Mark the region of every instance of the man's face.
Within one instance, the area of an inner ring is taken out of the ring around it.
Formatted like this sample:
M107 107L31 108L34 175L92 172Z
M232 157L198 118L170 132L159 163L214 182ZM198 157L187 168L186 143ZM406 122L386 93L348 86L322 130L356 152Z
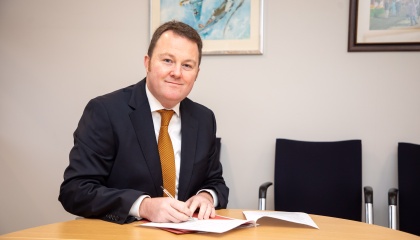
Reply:
M152 56L145 56L144 63L147 73L147 85L150 91L165 108L171 108L184 99L191 91L199 71L199 51L196 43L184 37L179 36L170 31L166 31L161 36L157 42Z

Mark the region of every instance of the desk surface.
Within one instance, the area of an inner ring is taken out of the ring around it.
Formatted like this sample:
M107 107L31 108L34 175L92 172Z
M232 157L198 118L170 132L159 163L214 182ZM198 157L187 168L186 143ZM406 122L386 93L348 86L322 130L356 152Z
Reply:
M136 222L129 224L121 225L94 219L81 219L51 224L19 231L0 236L0 240L13 239L97 239L105 240L112 239L123 239L127 240L136 239L198 239L215 239L215 237L225 239L238 239L242 240L255 239L311 239L334 240L338 239L345 240L352 240L356 239L361 240L367 239L372 240L379 239L384 240L389 239L420 240L420 237L399 231L375 225L370 225L365 223L329 217L315 215L311 215L312 218L319 227L319 230L301 225L268 218L263 218L258 220L259 226L250 228L236 229L221 234L207 233L200 233L177 235L160 229L141 227L137 227L140 222ZM226 209L224 210L218 210L216 214L241 219L245 219L241 210Z

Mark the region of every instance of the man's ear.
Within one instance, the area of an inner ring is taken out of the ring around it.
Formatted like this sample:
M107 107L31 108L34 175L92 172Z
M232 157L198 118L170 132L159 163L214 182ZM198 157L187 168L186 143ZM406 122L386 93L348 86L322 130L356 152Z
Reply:
M198 77L198 75L200 71L200 67L198 67L197 76L195 80L196 81Z
M150 67L150 57L147 55L145 55L144 58L144 66L147 74L148 71L149 73Z

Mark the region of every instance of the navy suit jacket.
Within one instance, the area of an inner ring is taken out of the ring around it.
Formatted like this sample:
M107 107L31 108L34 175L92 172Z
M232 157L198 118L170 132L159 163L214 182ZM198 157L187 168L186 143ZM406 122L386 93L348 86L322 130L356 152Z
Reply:
M152 197L161 197L163 193L161 188L163 184L158 150L151 112L145 89L146 80L142 79L139 83L93 99L87 104L74 135L74 145L70 153L70 162L64 173L64 180L60 188L59 200L67 211L73 214L90 218L100 218L108 221L120 223L132 222L134 218L128 215L130 209L135 200L146 194ZM182 144L181 149L181 160L179 180L178 200L185 201L202 189L211 189L216 192L219 203L216 208L227 208L229 190L222 176L222 166L216 158L216 123L213 111L187 98L180 103Z

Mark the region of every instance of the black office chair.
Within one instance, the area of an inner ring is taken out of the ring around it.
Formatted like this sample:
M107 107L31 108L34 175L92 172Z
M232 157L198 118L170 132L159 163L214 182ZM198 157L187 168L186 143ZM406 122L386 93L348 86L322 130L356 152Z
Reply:
M400 142L398 145L398 188L391 188L388 193L389 211L389 227L420 236L420 156L420 145L411 143Z
M275 211L305 212L306 213L342 218L359 221L362 221L362 159L361 140L350 140L330 142L313 142L284 139L276 139L275 166L274 195ZM373 191L371 187L364 187L365 196L366 218L366 222L372 224L373 222ZM273 182L266 182L260 186L259 197L259 210L265 210L265 206L267 189Z

